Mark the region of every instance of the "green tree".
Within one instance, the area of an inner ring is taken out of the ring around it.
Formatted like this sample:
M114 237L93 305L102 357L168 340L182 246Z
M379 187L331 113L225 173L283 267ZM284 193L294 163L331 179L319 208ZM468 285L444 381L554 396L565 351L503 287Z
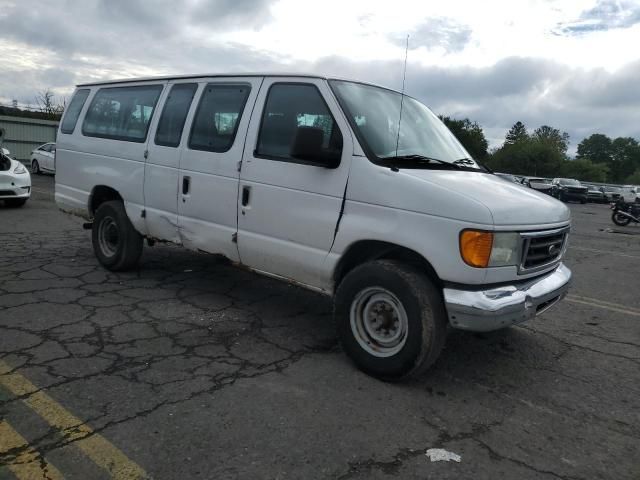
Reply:
M497 171L502 171L515 174L539 176L556 176L566 158L566 152L568 148L569 136L555 128L545 125L536 129L532 135L528 134L523 123L518 121L507 133L504 144L495 151L487 163L490 167Z
M577 159L564 161L559 172L563 177L574 178L582 181L605 182L609 174L609 166L603 163L595 163L587 159Z
M530 139L525 126L521 121L517 121L509 131L506 135L505 140L505 144L509 145L513 145L519 142L524 141Z
M588 159L594 162L598 163L611 164L613 152L612 140L607 136L603 134L592 134L592 135L582 140L577 147L577 159Z
M535 139L551 145L563 154L566 154L569 144L569 134L547 125L543 125L535 130L532 136Z
M625 183L633 185L640 185L640 168L637 170L631 175L627 178Z
M477 122L473 122L467 118L460 120L454 119L447 116L441 116L439 117L470 154L474 158L478 160L484 160L488 154L488 144L482 128Z
M610 168L611 170L611 178L615 181L622 182L640 168L640 144L634 138L628 137L619 137L612 141L612 151Z

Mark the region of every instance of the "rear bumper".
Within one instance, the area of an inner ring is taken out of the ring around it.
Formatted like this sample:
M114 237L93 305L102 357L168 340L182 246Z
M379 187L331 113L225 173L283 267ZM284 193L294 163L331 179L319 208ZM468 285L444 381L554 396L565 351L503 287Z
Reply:
M490 331L503 328L526 321L542 313L559 301L567 294L571 281L571 272L562 262L553 272L543 277L527 282L503 286L488 290L474 291L445 288L443 293L450 324L454 328L473 331Z

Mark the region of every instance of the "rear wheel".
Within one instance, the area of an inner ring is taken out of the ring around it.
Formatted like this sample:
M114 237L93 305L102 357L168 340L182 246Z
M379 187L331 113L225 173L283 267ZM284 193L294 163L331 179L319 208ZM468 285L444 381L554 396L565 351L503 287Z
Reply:
M37 160L33 159L31 165L31 172L37 175L41 174L41 168L40 170L39 164Z
M143 237L135 230L128 217L121 201L109 201L100 205L95 214L92 230L92 241L94 252L100 263L109 270L118 271L130 269L136 265L142 253Z
M612 216L612 220L616 225L621 226L626 226L630 223L631 219L622 214L618 212L613 212Z
M346 353L363 372L387 381L398 380L420 374L435 362L444 346L447 322L445 310L441 294L428 278L412 266L392 261L382 260L363 264L346 275L336 292L334 314L339 337Z

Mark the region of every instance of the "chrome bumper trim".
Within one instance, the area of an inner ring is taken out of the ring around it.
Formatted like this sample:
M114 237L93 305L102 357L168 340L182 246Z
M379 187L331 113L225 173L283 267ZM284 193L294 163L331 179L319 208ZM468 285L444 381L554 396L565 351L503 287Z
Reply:
M443 293L450 324L455 328L473 331L492 331L526 321L545 311L553 306L567 294L571 281L571 271L561 262L558 267L551 273L543 277L514 285L508 285L482 291L472 291L444 288Z

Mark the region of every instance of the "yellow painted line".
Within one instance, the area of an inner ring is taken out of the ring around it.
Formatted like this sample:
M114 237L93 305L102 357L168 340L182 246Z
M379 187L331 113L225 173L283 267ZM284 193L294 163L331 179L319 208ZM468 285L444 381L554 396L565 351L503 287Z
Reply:
M49 479L50 480L63 480L63 476L57 468L48 462L35 450L28 446L28 441L17 432L5 421L0 421L0 455L3 455L12 450L17 449L21 449L11 461L3 460L4 463L19 480Z
M566 301L574 303L596 307L602 309L625 314L633 316L640 317L640 310L637 310L630 307L624 308L611 303L602 301L597 299L593 299L588 297L584 297L572 295L568 295L566 298Z
M79 448L96 464L107 471L114 480L134 480L150 478L146 472L138 465L132 461L121 451L103 437L96 433L87 425L69 412L20 374L13 372L8 365L0 360L0 384L18 397L26 397L22 400L48 423L59 430L64 435L66 440L71 442Z

